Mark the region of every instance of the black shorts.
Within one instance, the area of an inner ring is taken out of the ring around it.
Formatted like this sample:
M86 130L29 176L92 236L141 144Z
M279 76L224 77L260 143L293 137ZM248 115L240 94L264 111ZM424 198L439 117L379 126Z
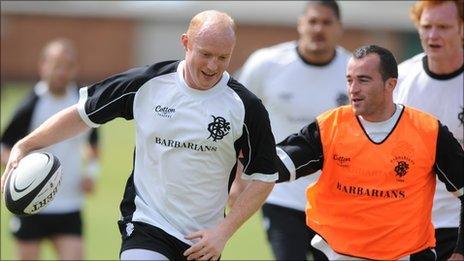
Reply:
M38 240L51 237L57 235L69 235L82 236L82 226L81 211L62 214L39 214L27 216L16 216L11 219L10 224L11 232L17 240L26 241Z
M122 239L120 255L124 250L135 249L144 249L153 251L162 254L170 260L186 260L186 258L183 254L190 246L159 228L142 222L133 222L119 221L118 223Z

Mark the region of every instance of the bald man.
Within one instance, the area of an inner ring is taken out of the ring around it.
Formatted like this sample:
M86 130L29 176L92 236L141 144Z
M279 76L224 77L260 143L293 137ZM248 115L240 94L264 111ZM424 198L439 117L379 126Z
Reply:
M91 133L86 133L43 149L59 157L65 176L61 182L61 187L53 202L36 215L30 216L15 216L11 218L10 227L17 244L17 257L21 260L37 260L40 256L40 243L45 240L50 240L60 260L79 260L84 259L84 244L82 238L82 211L84 200L84 193L93 191L95 176L98 172L98 136L95 128ZM39 61L39 73L41 80L36 84L31 92L16 110L1 137L1 156L2 164L6 164L12 147L17 142L55 113L77 102L79 98L78 88L74 80L77 73L77 53L71 41L67 39L61 38L50 41L43 49ZM89 156L85 162L90 163L83 168L82 163L85 156ZM83 153L68 153L72 151L88 151L87 155Z
M175 260L218 259L228 239L261 205L273 187L278 177L274 161L277 157L267 112L259 99L226 72L235 44L235 26L231 16L217 11L205 11L193 17L187 32L181 36L181 43L185 50L185 60L162 62L121 73L81 90L79 102L54 116L13 147L5 173L15 167L20 159L33 150L52 144L119 117L134 121L136 129L136 144L132 174L128 179L121 206L121 218L119 223L122 239L120 259L125 260ZM239 153L243 154L245 165L242 178L251 180L251 184L240 195L230 212L224 217L229 188L234 176ZM6 180L3 174L2 183Z

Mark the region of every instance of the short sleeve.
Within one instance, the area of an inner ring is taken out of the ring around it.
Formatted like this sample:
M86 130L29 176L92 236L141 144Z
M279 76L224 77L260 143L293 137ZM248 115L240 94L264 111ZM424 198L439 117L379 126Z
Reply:
M277 158L275 146L275 141L271 130L268 113L259 99L255 99L253 103L248 107L246 107L243 135L243 145L242 149L243 157L243 162L244 168L242 178L247 179L255 179L270 182L276 181L278 177L275 163Z
M299 133L296 133L289 136L277 145L277 151L279 158L277 164L279 172L279 181L291 181L303 176L309 175L321 169L323 165L323 151L317 122L314 122L302 128Z
M172 71L172 68L176 68L178 61L166 61L148 66L131 69L123 73L112 76L100 82L94 84L88 87L81 88L79 92L79 101L77 106L79 114L86 124L91 127L95 127L119 117L128 120L134 119L133 112L133 107L135 94L146 82L155 77Z

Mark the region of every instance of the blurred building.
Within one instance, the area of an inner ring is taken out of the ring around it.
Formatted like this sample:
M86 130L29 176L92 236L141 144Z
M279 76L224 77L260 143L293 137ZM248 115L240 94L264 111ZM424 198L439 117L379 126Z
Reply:
M144 65L167 59L182 59L184 54L180 41L180 35L185 32L191 17L202 10L215 9L227 12L234 18L238 26L238 40L229 71L234 73L254 50L280 42L298 38L295 26L299 15L303 12L305 2L297 1L119 1L1 1L1 82L37 80L37 64L39 51L48 40L58 37L67 37L74 41L79 51L80 72L79 81L84 84L92 82L134 66ZM393 1L377 1L373 2L355 1L341 1L342 20L345 27L345 32L342 45L351 50L361 45L375 43L391 49L400 61L421 49L411 21L408 17L408 11L413 2Z

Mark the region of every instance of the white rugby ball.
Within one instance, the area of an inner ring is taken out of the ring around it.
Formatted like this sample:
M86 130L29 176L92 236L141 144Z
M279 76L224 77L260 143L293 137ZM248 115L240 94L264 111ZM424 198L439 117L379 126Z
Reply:
M6 206L11 212L17 215L28 215L35 214L45 207L52 201L56 194L60 185L62 176L62 170L61 165L57 157L50 153L44 152L34 152L21 159L16 169L11 172L6 182L4 192Z

